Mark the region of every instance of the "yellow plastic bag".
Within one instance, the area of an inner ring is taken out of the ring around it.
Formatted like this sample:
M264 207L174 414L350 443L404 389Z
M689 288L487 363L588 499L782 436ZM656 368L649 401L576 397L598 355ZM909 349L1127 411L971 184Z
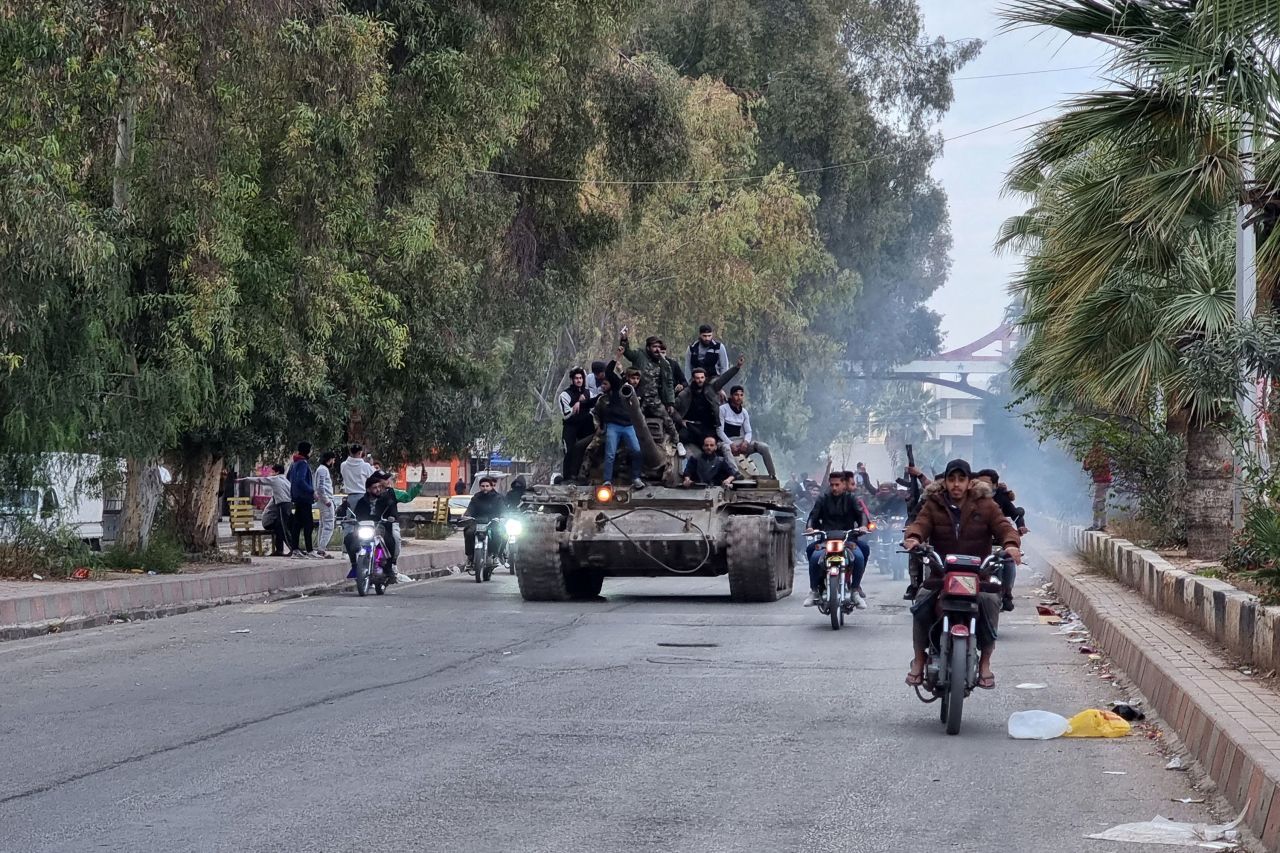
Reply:
M1069 720L1070 729L1064 736L1069 737L1092 738L1108 738L1121 737L1130 733L1132 729L1130 723L1114 712L1090 709L1078 713Z

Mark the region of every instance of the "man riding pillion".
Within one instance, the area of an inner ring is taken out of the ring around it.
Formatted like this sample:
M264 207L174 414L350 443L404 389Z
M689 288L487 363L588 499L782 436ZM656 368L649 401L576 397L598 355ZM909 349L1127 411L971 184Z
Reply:
M904 546L910 551L927 541L944 560L949 554L982 557L990 554L993 541L999 543L1016 563L1021 563L1020 536L992 498L990 485L972 478L970 466L965 460L958 459L947 463L943 480L930 484L916 518L906 529ZM978 646L980 653L978 687L990 690L996 686L991 664L1001 606L1000 598L992 593L981 593L979 597ZM937 593L930 591L913 605L913 637L915 656L905 683L914 687L922 683L931 631L935 621L934 604Z
M830 492L818 498L809 516L806 533L813 533L819 530L832 534L865 527L868 521L860 505L847 488L842 472L832 472L830 476ZM813 606L822 598L825 574L821 565L822 543L810 543L807 548L811 591L803 606ZM846 548L845 552L852 560L852 586L854 590L855 607L866 610L867 604L861 589L861 583L866 567L866 559L860 548Z
M397 520L398 504L396 495L389 483L389 475L374 473L367 478L359 498L351 508L355 521L374 521L388 551L389 565L383 569L388 583L396 583L396 563L398 559L398 545L394 529ZM355 525L344 524L344 546L351 564L352 578L356 570L357 553L359 542Z
M474 556L477 526L485 527L494 519L503 517L507 510L507 502L496 490L496 480L485 476L479 483L479 492L473 496L467 507L467 517L464 521L464 549L467 562L471 564ZM496 529L489 544L490 553L500 553L503 540L503 531Z

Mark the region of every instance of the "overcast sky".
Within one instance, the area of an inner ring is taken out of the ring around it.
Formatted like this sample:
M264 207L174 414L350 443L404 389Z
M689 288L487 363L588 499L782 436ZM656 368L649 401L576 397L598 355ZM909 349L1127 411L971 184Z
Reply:
M1006 286L1019 261L1014 257L998 256L991 249L1001 221L1023 208L1017 199L1002 198L1000 191L1007 168L1030 133L1033 122L1055 115L1051 108L1027 118L945 144L945 152L933 170L949 197L953 237L952 268L949 281L929 303L941 315L944 345L955 348L994 329L1008 300ZM1104 61L1102 48L1080 39L1067 39L1045 31L1021 30L996 36L1000 23L995 13L1000 4L989 0L919 0L929 37L942 36L952 41L975 36L986 43L980 55L956 75L962 78L1090 66L1086 69L978 79L956 79L955 101L940 130L949 138L1062 102L1074 94L1096 88L1100 83L1093 70Z

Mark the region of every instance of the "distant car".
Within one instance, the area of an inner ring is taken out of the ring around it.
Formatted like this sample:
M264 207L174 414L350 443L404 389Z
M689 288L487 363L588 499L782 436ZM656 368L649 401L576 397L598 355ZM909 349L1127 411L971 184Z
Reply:
M449 508L449 519L450 523L457 523L465 516L471 500L471 495L457 495L449 498L448 502Z

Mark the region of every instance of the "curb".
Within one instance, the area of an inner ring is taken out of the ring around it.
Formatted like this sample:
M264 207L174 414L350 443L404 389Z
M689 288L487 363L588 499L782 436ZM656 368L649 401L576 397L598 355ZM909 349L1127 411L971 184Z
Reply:
M1079 615L1090 629L1094 645L1101 647L1120 667L1196 759L1222 795L1238 811L1245 811L1244 823L1270 851L1280 850L1280 760L1272 749L1260 743L1242 722L1213 714L1212 682L1195 683L1180 671L1180 660L1172 647L1143 638L1131 625L1108 613L1104 590L1089 587L1117 583L1108 577L1091 582L1091 577L1066 570L1050 557L1051 578L1060 599Z
M122 584L119 588L86 590L68 589L0 601L0 642L126 622L150 620L236 603L269 601L336 592L354 587L348 579L333 580L334 564L237 569L195 576L164 577ZM445 551L403 555L399 571L417 580L452 575L452 567L464 561L462 547ZM31 618L55 612L57 618Z

